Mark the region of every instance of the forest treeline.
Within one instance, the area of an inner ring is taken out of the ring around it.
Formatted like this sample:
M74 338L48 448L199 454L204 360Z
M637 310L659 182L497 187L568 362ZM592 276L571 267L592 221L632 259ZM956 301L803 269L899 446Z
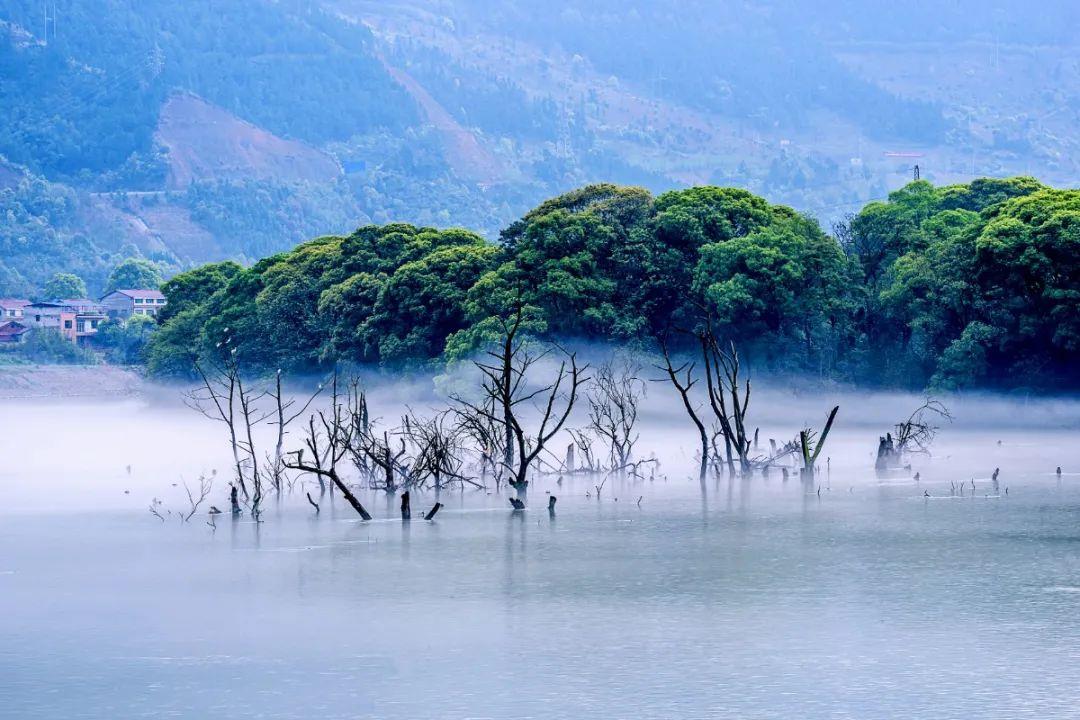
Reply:
M1074 389L1080 384L1080 191L1048 188L1031 178L1018 177L939 187L917 180L825 232L814 219L737 188L699 187L653 195L641 188L595 184L549 200L506 228L495 245L464 229L440 230L403 224L361 227L349 236L323 236L245 268L229 262L201 266L172 278L162 286L170 302L146 351L148 367L156 376L190 373L193 358L230 354L253 370L314 370L342 361L406 368L469 357L498 335L499 320L519 311L530 334L547 340L608 342L654 348L658 340L690 346L694 331L707 325L715 336L732 341L761 370L810 373L839 380L892 387Z

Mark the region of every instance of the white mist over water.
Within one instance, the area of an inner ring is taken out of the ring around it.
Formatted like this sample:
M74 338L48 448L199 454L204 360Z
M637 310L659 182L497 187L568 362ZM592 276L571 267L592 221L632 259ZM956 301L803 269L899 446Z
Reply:
M213 532L202 514L189 525L155 520L146 509L154 497L179 510L182 481L218 469L213 503L226 508L229 455L221 427L181 406L175 396L115 403L4 403L0 452L0 686L0 717L564 718L671 717L806 718L1071 718L1080 701L1080 404L1067 400L949 399L956 421L943 427L931 457L914 460L922 482L903 477L877 478L872 467L878 436L922 402L905 395L801 394L762 388L750 404L763 441L789 439L805 422L819 427L829 406L841 405L817 489L772 477L698 482L691 466L696 438L665 387L651 387L638 455L658 454L664 475L652 482L608 481L599 500L586 478L536 479L525 514L511 515L504 495L443 491L437 521L400 523L396 499L370 491L360 496L376 520L363 524L339 498L316 516L299 494L268 505L263 523L219 518ZM423 407L423 392L373 386L373 411L390 421L400 409L392 401ZM975 492L950 496L950 484L975 479ZM560 498L554 520L542 508L549 490ZM432 494L414 493L414 510L434 503ZM989 475L1000 466L1001 497L993 494Z

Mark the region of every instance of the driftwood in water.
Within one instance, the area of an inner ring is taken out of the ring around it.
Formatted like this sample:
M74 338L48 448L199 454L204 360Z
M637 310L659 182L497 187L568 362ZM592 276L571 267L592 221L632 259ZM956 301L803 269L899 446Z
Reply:
M314 508L317 515L320 511L320 505L314 501L309 491L306 495L308 501Z
M514 511L522 511L525 507L525 503L521 500L515 497L510 497L509 501Z
M443 504L439 502L436 502L430 511L424 516L424 520L432 520L439 511L443 506Z
M402 521L411 520L410 491L406 491L401 494L401 504L400 506Z

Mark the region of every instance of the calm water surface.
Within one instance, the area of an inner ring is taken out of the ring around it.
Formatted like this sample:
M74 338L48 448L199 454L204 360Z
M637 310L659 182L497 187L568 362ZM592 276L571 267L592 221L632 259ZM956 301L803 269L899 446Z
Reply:
M173 481L194 477L215 431L188 417L132 406L65 408L63 425L42 442L42 428L57 408L20 408L0 448L9 462L0 477L0 712L2 718L1080 718L1080 481L1076 426L1037 429L955 427L942 436L936 455L917 464L923 479L878 479L869 470L877 430L856 424L836 430L832 470L814 487L772 479L695 481L676 471L682 434L668 439L667 478L636 484L608 483L598 500L585 479L533 486L529 511L513 516L499 495L443 493L444 508L435 522L400 523L396 500L371 492L362 498L377 520L360 524L345 504L325 498L320 516L294 497L269 508L263 524L224 518L212 530L202 514L189 525L156 522L145 509L151 496L177 499ZM949 485L974 478L976 491L950 497ZM545 490L559 495L557 517L547 516ZM88 444L81 460L66 449L81 437ZM1001 497L994 493L988 475L1001 466ZM435 499L416 496L414 508Z

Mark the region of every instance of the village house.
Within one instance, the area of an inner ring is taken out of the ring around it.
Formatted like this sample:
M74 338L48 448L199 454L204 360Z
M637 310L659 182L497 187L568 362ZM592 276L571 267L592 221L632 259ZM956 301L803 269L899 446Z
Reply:
M0 323L14 320L18 321L23 318L24 308L32 303L29 300L8 298L0 298Z
M126 319L134 315L146 315L155 316L167 303L165 296L159 291L155 290L133 289L118 289L102 297L101 302L110 318L117 319Z
M30 328L20 322L12 320L4 321L0 320L0 344L12 344L21 342Z
M96 334L100 323L107 319L105 308L95 301L87 299L66 299L68 300L47 301L31 303L24 308L23 323L31 327L56 330L65 338L77 343Z

